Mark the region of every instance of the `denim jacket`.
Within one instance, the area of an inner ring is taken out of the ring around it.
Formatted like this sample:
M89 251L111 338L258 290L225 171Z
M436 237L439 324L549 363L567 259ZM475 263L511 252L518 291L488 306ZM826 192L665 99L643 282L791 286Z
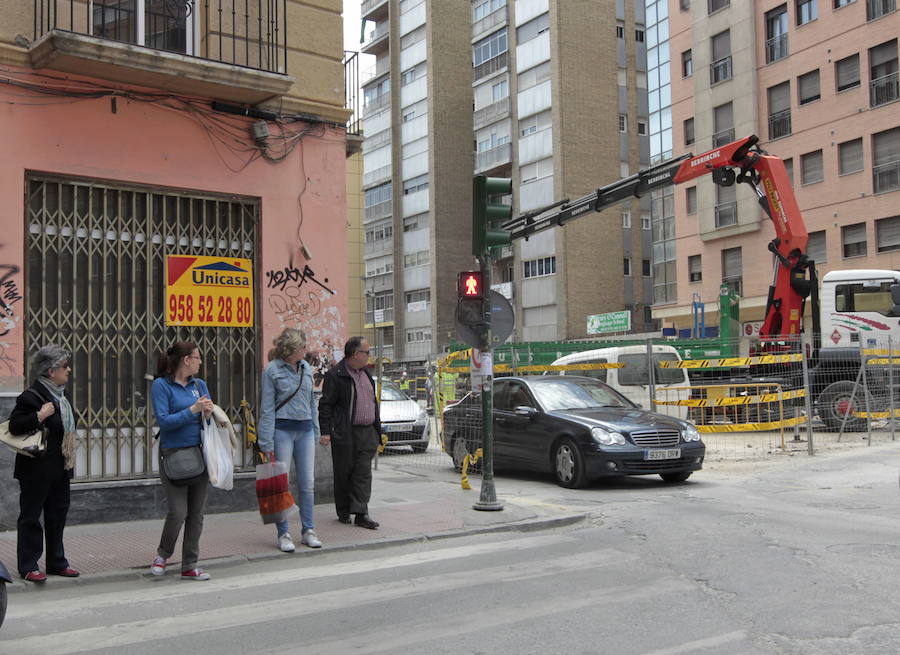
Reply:
M274 449L275 419L312 420L315 436L320 435L318 413L314 392L312 368L305 360L301 360L300 365L303 372L302 388L276 412L275 408L296 390L301 378L300 372L282 359L275 359L267 365L262 375L261 386L260 413L257 428L257 435L260 450L268 452Z

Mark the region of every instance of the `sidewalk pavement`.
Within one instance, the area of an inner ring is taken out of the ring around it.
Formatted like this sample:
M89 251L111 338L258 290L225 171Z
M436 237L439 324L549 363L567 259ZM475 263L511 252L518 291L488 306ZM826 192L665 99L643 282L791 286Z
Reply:
M503 511L475 511L471 506L479 500L480 476L471 480L472 490L461 490L458 475L443 471L418 471L410 473L384 468L374 474L370 515L381 524L377 531L337 522L333 504L320 504L315 507L316 532L325 546L314 550L300 544L299 518L291 519L291 530L298 550L292 554L281 553L277 548L275 526L262 524L257 512L244 512L206 515L200 544L201 566L214 574L217 567L279 557L294 557L341 550L372 548L437 538L497 531L542 529L574 523L587 516L555 506L536 504L499 496ZM47 584L100 582L148 575L149 565L155 554L163 523L162 519L88 524L67 527L65 534L66 553L70 564L82 573L79 579L66 579L51 576ZM16 532L0 532L0 560L6 564L14 578L10 591L24 590L34 586L19 579L16 570ZM178 572L181 544L180 538L169 567Z

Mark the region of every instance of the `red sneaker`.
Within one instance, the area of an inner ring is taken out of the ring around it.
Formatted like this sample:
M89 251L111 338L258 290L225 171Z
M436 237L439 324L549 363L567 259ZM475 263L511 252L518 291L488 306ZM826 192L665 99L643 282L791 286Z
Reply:
M25 574L23 578L27 581L35 583L45 583L47 579L46 575L38 570L34 570Z
M55 575L64 577L75 578L80 576L80 572L70 567L66 567L62 569L57 571L47 571L51 575Z
M185 580L206 581L210 579L210 575L198 568L195 568L187 571L182 571L181 576L182 579Z

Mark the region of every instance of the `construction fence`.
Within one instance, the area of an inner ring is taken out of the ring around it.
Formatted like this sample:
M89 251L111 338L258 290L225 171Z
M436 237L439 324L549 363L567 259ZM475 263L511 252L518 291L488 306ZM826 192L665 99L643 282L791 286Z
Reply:
M513 376L579 375L597 379L642 408L688 421L697 428L706 446L706 460L760 459L794 454L811 455L830 449L859 447L895 440L900 408L900 345L883 338L861 336L860 342L852 348L814 348L814 340L770 344L764 351L745 339L706 348L698 358L696 349L676 348L661 340L623 345L580 342L507 345L493 352L493 388L506 390L502 379ZM411 448L403 443L408 434L395 434L386 421L387 446L381 458L402 458L402 465L477 470L476 456L482 440L479 368L473 380L471 349L435 356L426 368L402 378L388 370L384 375L427 410L427 424L418 437L425 441ZM534 406L537 402L524 390L499 394L494 399L495 410ZM527 423L521 425L523 440L531 438ZM383 403L382 415L389 408Z

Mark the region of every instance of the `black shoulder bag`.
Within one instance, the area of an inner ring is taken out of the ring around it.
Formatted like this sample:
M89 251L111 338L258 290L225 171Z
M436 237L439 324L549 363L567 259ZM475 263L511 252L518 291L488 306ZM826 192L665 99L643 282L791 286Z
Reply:
M300 382L295 390L288 396L283 400L276 406L275 411L276 412L280 409L292 399L299 391L302 386L304 380L305 370L301 364L300 371Z

